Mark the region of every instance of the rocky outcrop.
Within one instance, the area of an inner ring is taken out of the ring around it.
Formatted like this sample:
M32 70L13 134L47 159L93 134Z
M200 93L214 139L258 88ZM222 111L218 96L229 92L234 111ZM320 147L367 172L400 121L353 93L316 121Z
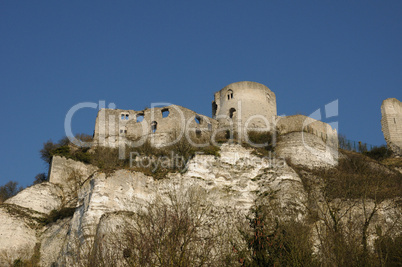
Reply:
M62 189L58 186L52 183L45 182L27 188L21 192L17 195L5 201L5 203L12 204L29 209L42 213L48 214L53 210L57 210L61 208L63 200L63 193Z
M30 259L34 253L34 248L38 241L37 236L38 230L40 226L40 219L43 215L39 213L26 208L20 207L13 204L1 204L0 209L0 266L13 266L13 262L17 259L26 260Z
M288 215L300 218L306 213L304 209L306 197L300 179L294 171L286 165L283 161L275 165L267 159L263 159L251 154L251 150L247 150L239 145L221 145L221 157L206 155L197 155L189 162L187 172L171 174L167 179L157 180L138 172L133 172L126 170L119 170L107 177L102 173L96 173L91 179L86 181L79 191L77 208L71 223L69 234L62 250L62 255L76 255L84 252L93 244L100 220L103 215L120 211L129 211L134 212L139 208L156 197L165 197L170 193L175 191L182 192L194 188L201 188L207 192L208 199L219 211L238 210L247 212L259 195L269 192L278 192L278 201L284 208L290 206L294 207L292 211L288 210ZM61 257L61 264L71 264L73 260L66 257ZM81 240L78 247L77 240ZM77 251L79 247L84 251Z
M202 233L213 235L213 231L228 232L236 227L237 214L246 215L256 203L266 205L280 214L280 220L290 220L303 221L308 213L325 210L325 203L322 198L316 198L316 203L311 206L311 195L306 190L297 172L285 162L284 158L289 157L293 163L311 168L334 166L336 158L331 151L326 151L324 142L316 136L305 133L288 133L279 139L276 157L273 153L268 157L256 156L255 151L238 145L223 144L220 148L220 156L198 154L188 162L184 171L168 174L164 179L157 179L140 172L123 169L107 175L99 171L95 167L59 157L54 160L51 172L51 182L33 186L26 189L0 206L0 266L7 266L17 259L28 259L35 255L40 255L40 266L76 266L88 263L88 253L101 243L103 256L113 253L121 259L124 255L124 243L119 243L125 229L134 223L133 216L143 209L150 203L168 203L172 194L182 195L192 190L202 193L203 197L199 204L202 209L209 209L204 218L208 222ZM368 231L372 242L376 225L381 223L386 229L391 228L400 213L400 209L390 200L379 207L371 227ZM45 220L53 209L59 211L74 204L73 214L51 220ZM363 207L357 201L351 210L355 222L362 218ZM324 161L305 148L306 143L318 150L325 157ZM318 218L316 230L325 222L327 213L323 212L323 216ZM71 174L78 174L76 179L71 179ZM231 244L222 239L220 244ZM227 238L226 233L218 238ZM112 251L114 247L119 247L118 251ZM318 178L311 176L312 182Z
M44 231L40 235L40 266L52 266L52 264L58 261L62 257L61 253L63 245L65 244L70 232L71 224L71 216L60 220L45 227Z

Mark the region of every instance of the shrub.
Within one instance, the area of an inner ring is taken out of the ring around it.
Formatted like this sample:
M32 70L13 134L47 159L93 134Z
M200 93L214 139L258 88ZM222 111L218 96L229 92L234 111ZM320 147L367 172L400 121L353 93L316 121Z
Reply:
M76 208L71 208L65 207L58 210L52 210L48 216L44 219L44 223L47 224L49 224L55 222L60 219L71 217L74 215L75 209Z
M35 181L34 179L33 185L39 184L44 182L48 181L48 178L46 174L44 173L40 173L35 176Z
M2 186L0 186L0 203L1 203L17 194L21 191L23 190L23 188L22 186L18 187L18 182L10 181L9 182Z
M267 131L249 131L248 134L249 143L243 142L242 146L254 148L254 154L258 155L259 156L268 156L270 152L274 152L275 143L275 139L277 136L277 132Z
M230 253L230 244L217 229L219 225L211 227L213 223L211 216L211 204L207 198L206 192L201 189L192 188L187 190L173 191L169 192L167 199L159 198L140 207L134 213L126 213L120 227L110 231L107 236L97 242L94 247L90 266L105 266L101 263L113 262L120 266L220 266L224 266L224 261L229 266L234 266L235 262L229 260L226 255ZM119 254L109 252L113 249L119 248ZM108 245L112 246L111 250Z
M363 197L380 200L387 199L395 197L399 197L402 190L402 174L398 172L390 170L385 167L361 154L352 152L342 151L347 157L339 160L338 164L335 168L327 169L318 169L312 170L313 174L323 179L324 183L324 191L327 197L331 200L337 198L355 199ZM297 170L301 168L292 166ZM304 175L300 175L303 181Z
M381 266L399 266L402 261L402 234L401 234L393 238L389 236L380 236L375 242L375 251L378 257Z
M212 155L218 157L220 156L220 152L219 154L220 149L219 147L211 145L204 147L201 148L199 152L201 152L206 155Z
M384 159L389 158L391 155L391 151L388 150L387 146L383 145L379 147L374 147L369 151L368 151L362 153L367 156L376 160L380 161Z
M312 266L315 262L312 249L312 243L310 237L310 231L308 225L301 222L292 221L282 222L277 219L279 215L277 210L273 210L271 206L261 205L255 205L252 209L252 216L248 217L249 225L249 229L240 229L247 246L246 250L239 250L235 244L234 251L238 254L239 262L244 266Z
M59 145L54 143L50 140L49 140L43 144L43 148L40 151L40 155L41 159L45 161L46 163L50 164L51 160L52 157L55 150L55 149L59 147Z

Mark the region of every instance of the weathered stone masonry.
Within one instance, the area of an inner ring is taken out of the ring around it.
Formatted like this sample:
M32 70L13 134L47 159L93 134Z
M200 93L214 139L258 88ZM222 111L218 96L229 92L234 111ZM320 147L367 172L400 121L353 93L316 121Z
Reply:
M175 105L146 109L141 111L114 109L100 109L96 121L94 139L96 144L101 146L116 147L123 145L139 145L148 140L155 146L163 146L183 135L188 139L195 141L199 139L205 140L214 138L229 130L237 133L240 140L244 140L248 131L267 131L278 130L280 134L286 134L292 132L306 132L317 136L329 145L337 148L337 135L336 130L331 128L328 124L303 116L277 117L276 95L267 87L259 83L248 81L229 84L214 94L214 100L212 104L212 118L200 114L180 106Z
M172 105L165 107L157 107L140 111L115 109L101 109L98 113L96 121L94 139L97 145L112 147L117 147L122 144L134 145L143 143L147 140L151 141L153 145L159 146L170 142L172 138L176 138L187 133L189 137L194 139L204 137L208 138L217 126L217 122L213 119L177 105Z
M396 156L402 156L402 103L394 98L389 98L384 100L381 107L382 119L381 118L382 129L384 136L388 146Z

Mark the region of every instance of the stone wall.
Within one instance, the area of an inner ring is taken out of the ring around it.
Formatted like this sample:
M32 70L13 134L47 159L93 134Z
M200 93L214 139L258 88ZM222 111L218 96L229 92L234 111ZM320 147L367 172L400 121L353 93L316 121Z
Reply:
M305 166L311 169L314 168L331 167L337 165L338 161L338 152L337 148L331 147L318 136L305 132L291 132L279 137L275 149L276 155L282 158L289 158L293 164Z
M165 145L184 134L188 134L189 138L210 138L213 131L217 126L217 121L213 119L177 105L172 105L165 107L157 107L140 111L115 109L101 109L98 113L96 121L94 138L95 144L102 146L114 147L118 147L125 144L133 146L140 145L148 139L154 146L160 146Z
M99 169L92 165L76 161L62 157L58 156L53 156L51 164L49 170L49 182L57 185L61 187L64 193L63 198L63 204L67 206L75 206L76 196L79 187L90 177Z
M338 149L338 135L336 129L334 129L328 124L311 118L303 115L292 115L294 116L279 117L277 118L276 127L280 135L283 135L294 132L303 132L312 134L322 139L326 144L326 145Z
M381 118L382 129L384 136L388 146L393 152L397 156L402 156L402 103L395 98L389 98L384 100L381 107L382 119Z

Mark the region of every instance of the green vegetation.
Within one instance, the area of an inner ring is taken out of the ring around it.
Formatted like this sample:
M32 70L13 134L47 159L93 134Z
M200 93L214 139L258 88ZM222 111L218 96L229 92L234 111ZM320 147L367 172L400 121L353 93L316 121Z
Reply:
M374 147L369 151L367 151L363 152L363 154L369 157L378 161L380 161L390 157L391 155L391 153L387 146L383 145L378 147Z
M78 140L76 144L72 144L67 137L62 138L58 143L54 143L50 140L43 144L43 148L40 151L41 159L45 161L46 163L51 164L51 158L56 155L61 156L86 163L90 163L91 156L89 152L89 147L82 146L82 142L92 142L92 137L88 135L83 134L79 134L75 136L77 140Z
M242 145L249 148L254 148L254 149L253 153L258 156L269 156L271 152L274 152L276 139L278 135L277 132L267 131L250 131L249 130L248 135L249 142L243 142Z

